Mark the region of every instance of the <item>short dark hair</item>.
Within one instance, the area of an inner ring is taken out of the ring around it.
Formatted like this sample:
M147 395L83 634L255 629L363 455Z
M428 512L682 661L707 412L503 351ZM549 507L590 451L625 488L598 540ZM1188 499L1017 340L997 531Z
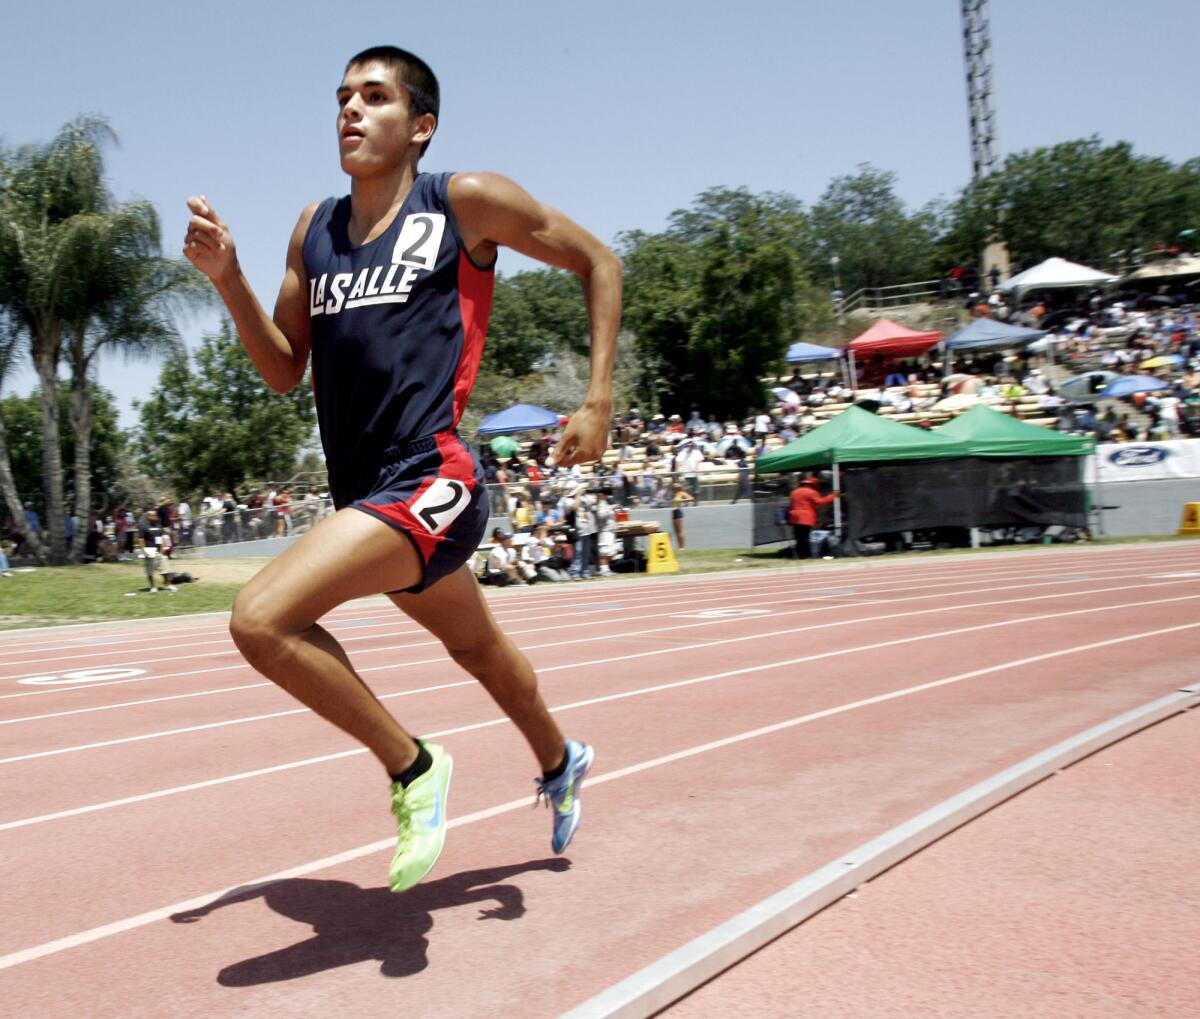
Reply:
M368 63L379 62L388 67L395 75L398 83L410 93L410 108L413 115L418 116L430 113L438 120L440 107L440 88L437 78L428 64L411 52L394 46L375 46L361 51L348 61L346 69ZM421 155L424 155L432 139L422 144Z

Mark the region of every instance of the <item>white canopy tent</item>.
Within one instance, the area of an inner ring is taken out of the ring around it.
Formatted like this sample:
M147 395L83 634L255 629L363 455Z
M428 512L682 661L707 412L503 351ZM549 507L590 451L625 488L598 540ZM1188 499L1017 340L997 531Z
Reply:
M1157 280L1196 275L1200 275L1200 256L1184 256L1155 261L1131 273L1125 277L1125 281Z
M1055 256L999 284L998 289L1012 294L1016 299L1023 290L1036 289L1101 286L1116 282L1120 278Z

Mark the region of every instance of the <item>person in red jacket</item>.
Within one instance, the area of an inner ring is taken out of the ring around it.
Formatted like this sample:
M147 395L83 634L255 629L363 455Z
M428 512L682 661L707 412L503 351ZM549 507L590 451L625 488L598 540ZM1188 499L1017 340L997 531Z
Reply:
M818 508L833 503L840 493L836 489L823 497L819 491L819 480L815 474L808 473L791 493L788 516L788 523L792 526L795 539L795 554L797 558L806 559L811 558L810 533L818 520Z

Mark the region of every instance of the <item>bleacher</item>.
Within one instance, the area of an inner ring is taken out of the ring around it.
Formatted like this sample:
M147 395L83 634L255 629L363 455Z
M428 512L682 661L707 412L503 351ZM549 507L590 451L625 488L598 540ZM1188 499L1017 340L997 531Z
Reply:
M655 436L646 431L632 444L633 456L622 460L620 448L609 449L600 461L608 469L619 466L630 487L636 487L637 479L647 466L646 442L656 437L663 452L650 461L652 466L658 466L672 441L664 435ZM1042 408L1039 395L1024 395L1012 400L984 401L992 409L1006 413L1031 424L1053 428L1058 417ZM931 428L946 423L962 412L933 408L901 412L885 402L877 411L880 415L913 426L920 426L927 421ZM937 401L942 394L938 382L920 383L916 389L906 386L858 391L858 398L877 398L886 393L909 396L914 402ZM718 463L702 462L698 469L699 482L705 486L736 486L738 475L733 459ZM806 431L825 423L852 406L851 401L829 402L817 407L802 407L800 416L814 419ZM785 440L775 433L766 438L765 447L768 452L785 445ZM581 466L579 473L583 481L596 477L595 464ZM528 457L531 442L527 440L520 444L519 456ZM782 385L786 379L767 379L768 385ZM748 463L753 467L755 456L751 451L747 456Z

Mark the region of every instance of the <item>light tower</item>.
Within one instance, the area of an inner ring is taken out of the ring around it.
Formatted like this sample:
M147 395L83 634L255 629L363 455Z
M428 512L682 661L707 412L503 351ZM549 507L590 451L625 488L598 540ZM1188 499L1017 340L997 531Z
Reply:
M988 0L960 0L971 142L973 181L977 183L997 170L993 73L992 68ZM994 224L980 262L981 281L1007 279L1010 275L1010 265L1007 246L1002 237L1000 224Z
M961 8L972 156L973 179L978 180L992 173L996 168L995 131L995 118L988 5L988 0L961 0Z

